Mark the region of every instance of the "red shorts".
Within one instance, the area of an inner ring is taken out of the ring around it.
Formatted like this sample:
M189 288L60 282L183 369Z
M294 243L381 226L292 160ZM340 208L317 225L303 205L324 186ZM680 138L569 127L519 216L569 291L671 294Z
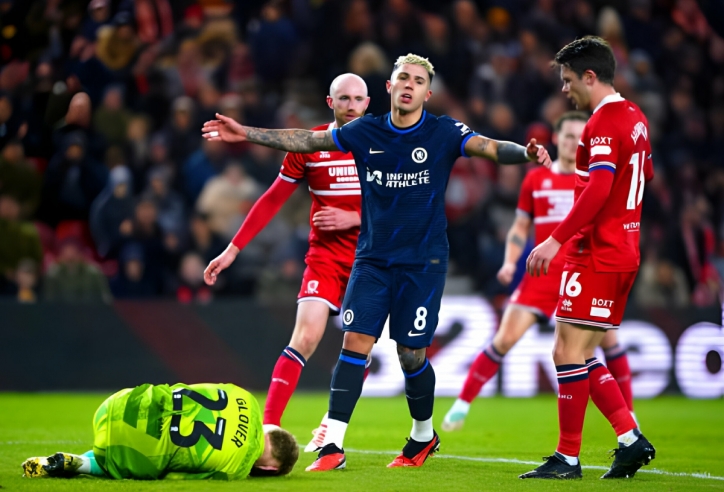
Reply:
M535 277L527 273L523 277L520 283L510 297L510 304L529 311L537 315L551 319L555 312L558 302L558 290L562 271L560 267L552 271L550 269L548 274Z
M563 322L587 325L605 329L617 328L621 324L629 293L633 285L637 272L595 272L592 263L585 265L566 263L564 267L559 286L559 300L557 309L556 320Z
M348 266L327 258L317 256L309 257L305 259L307 266L304 272L302 285L298 297L298 303L312 300L324 302L334 313L339 313L348 283L351 270L351 264Z

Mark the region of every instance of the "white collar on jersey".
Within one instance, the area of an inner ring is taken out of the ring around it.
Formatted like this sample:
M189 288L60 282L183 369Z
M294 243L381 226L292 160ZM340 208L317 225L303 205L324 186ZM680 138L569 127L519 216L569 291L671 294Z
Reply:
M593 113L594 113L607 103L620 102L625 100L624 98L620 96L620 93L616 92L618 93L607 95L609 96L605 96L593 111Z
M331 130L337 128L336 124L336 120L329 123L327 130Z

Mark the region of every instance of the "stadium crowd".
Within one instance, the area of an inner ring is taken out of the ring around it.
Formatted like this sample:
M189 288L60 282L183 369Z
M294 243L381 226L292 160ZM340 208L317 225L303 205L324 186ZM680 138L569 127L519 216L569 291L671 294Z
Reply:
M113 298L174 297L183 302L206 302L223 295L294 299L299 289L309 225L309 197L303 185L284 209L245 250L212 289L202 282L204 266L224 249L256 199L275 180L284 154L261 146L203 141L199 128L218 111L250 126L308 128L332 119L323 101L331 79L348 70L365 78L371 99L368 112L379 115L389 110L385 85L394 58L411 51L428 57L437 70L427 110L450 115L490 138L523 142L534 136L554 154L550 129L570 104L560 92L559 73L549 65L557 49L584 34L598 34L609 41L618 59L616 90L642 107L649 120L657 174L645 192L642 222L642 265L633 298L643 306L703 306L717 303L724 271L724 162L716 149L724 143L724 39L713 30L695 0L566 1L546 0L282 0L233 2L222 0L1 0L0 13L0 293L28 303L39 299L108 302ZM452 274L469 276L474 290L491 297L507 293L494 277L503 260L506 233L514 217L520 185L527 168L497 165L480 158L459 158L446 191Z

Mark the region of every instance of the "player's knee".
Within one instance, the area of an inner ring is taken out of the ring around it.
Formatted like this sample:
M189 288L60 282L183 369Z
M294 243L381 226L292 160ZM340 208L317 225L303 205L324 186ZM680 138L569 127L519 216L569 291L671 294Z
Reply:
M511 349L517 342L519 338L515 335L511 333L505 332L499 332L495 337L492 343L494 348L499 354L504 355L508 353Z
M312 325L298 325L295 330L290 343L293 348L301 353L305 358L309 358L315 351L322 337L324 330Z
M426 352L426 348L418 349L409 348L398 344L397 347L398 358L402 369L406 372L413 372L421 368L425 362Z

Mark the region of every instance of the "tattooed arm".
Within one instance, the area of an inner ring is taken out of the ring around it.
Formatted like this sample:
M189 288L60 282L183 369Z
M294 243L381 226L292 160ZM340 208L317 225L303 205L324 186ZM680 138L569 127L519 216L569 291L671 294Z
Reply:
M243 126L234 120L217 113L217 119L205 123L202 129L203 137L210 141L220 141L231 143L246 141L289 152L304 153L311 153L324 150L338 150L330 131L312 131L296 129L288 130L275 130L247 127Z
M465 145L465 151L467 155L483 157L491 159L500 164L521 164L530 161L535 161L550 168L551 162L550 158L544 147L536 145L536 140L532 138L527 147L511 142L494 140L479 135L468 139Z

